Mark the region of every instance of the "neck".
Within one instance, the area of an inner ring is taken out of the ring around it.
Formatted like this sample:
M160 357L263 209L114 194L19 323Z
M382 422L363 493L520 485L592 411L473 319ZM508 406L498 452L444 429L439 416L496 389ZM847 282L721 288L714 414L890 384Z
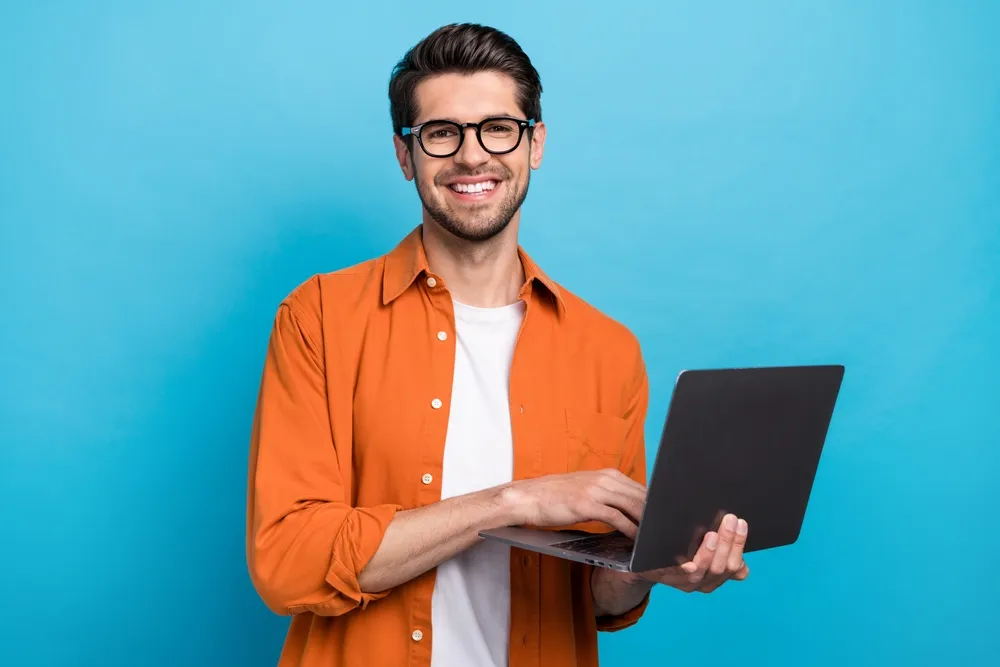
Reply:
M511 304L518 300L519 293L525 279L523 268L517 250L517 240L518 216L496 237L484 242L471 242L455 237L426 216L421 230L425 253L430 270L444 279L453 297L459 302L478 307L497 307Z

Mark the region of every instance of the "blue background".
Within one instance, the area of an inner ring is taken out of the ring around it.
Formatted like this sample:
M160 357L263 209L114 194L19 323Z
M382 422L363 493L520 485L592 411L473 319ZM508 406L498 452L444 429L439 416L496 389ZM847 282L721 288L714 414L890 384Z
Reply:
M389 71L405 49L441 23L476 19L512 32L541 70L550 142L524 210L523 243L553 277L631 327L644 345L651 373L650 458L677 371L702 366L843 362L848 372L800 543L751 556L752 579L703 597L661 588L641 625L601 639L603 665L988 664L1000 649L996 627L1000 329L1000 4L985 2L617 2L610 6L547 2L489 5L215 1L145 3L106 1L9 3L0 8L0 508L0 662L11 665L274 665L287 621L266 611L249 584L244 558L244 495L249 429L267 334L278 301L305 278L383 253L419 221L419 200L394 163L386 94Z

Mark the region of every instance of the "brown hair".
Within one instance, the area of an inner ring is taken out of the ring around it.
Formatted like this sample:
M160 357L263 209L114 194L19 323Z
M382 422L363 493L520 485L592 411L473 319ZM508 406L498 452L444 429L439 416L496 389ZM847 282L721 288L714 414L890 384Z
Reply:
M415 91L421 80L438 74L455 73L470 74L483 71L494 71L508 75L515 81L518 92L518 102L526 117L541 121L541 97L542 87L538 73L518 44L508 35L491 27L468 23L443 26L426 37L408 51L393 69L389 85L390 112L394 131L399 136L402 128L412 124L417 114Z

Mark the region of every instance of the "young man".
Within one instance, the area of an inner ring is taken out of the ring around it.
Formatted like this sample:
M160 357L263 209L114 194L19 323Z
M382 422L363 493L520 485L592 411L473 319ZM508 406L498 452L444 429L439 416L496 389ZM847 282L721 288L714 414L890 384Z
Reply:
M254 424L249 476L247 557L253 582L270 609L294 615L279 664L307 667L364 666L560 667L597 665L596 631L621 629L638 621L657 582L688 591L711 591L729 578L747 577L742 555L747 523L732 516L706 538L693 562L641 575L618 573L482 541L479 530L510 525L620 530L634 536L645 499L646 466L643 431L649 390L640 348L633 334L545 276L517 243L521 204L527 192L530 170L540 167L545 141L538 74L516 43L499 31L476 25L440 28L411 50L396 67L389 88L396 154L404 178L414 181L423 206L422 221L392 252L357 266L313 277L281 302L272 331Z

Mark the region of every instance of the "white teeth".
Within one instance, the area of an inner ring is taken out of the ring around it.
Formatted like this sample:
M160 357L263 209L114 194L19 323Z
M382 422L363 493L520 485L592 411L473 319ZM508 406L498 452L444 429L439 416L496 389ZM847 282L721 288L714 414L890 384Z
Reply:
M457 192L471 194L477 194L495 189L496 181L489 180L491 181L484 181L473 184L456 183L451 185L450 187Z

